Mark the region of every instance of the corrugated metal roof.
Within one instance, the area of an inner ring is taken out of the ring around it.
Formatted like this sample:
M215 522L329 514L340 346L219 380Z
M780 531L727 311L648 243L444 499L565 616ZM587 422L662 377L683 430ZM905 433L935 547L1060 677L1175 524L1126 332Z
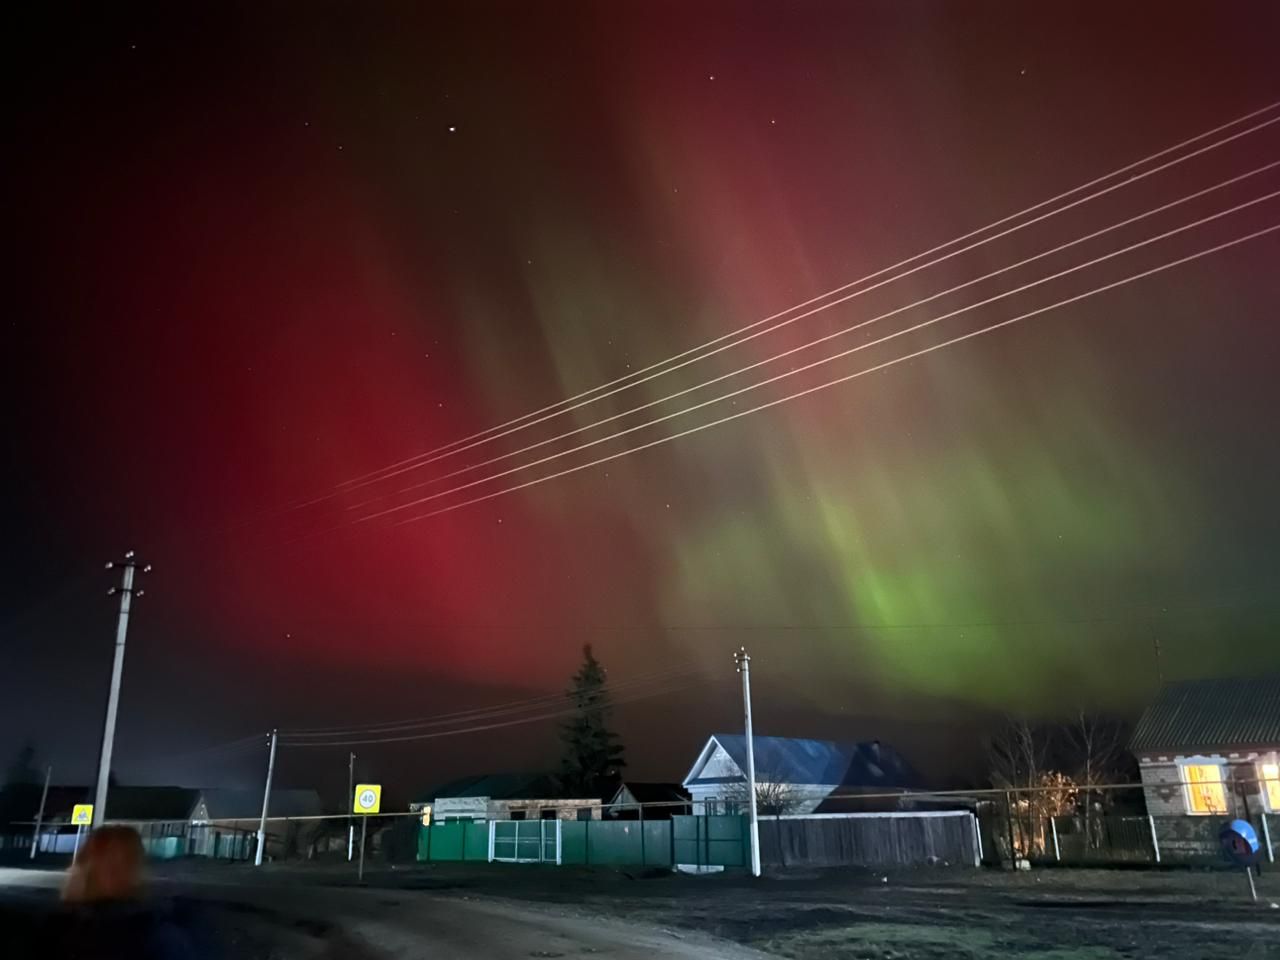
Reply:
M1135 730L1130 746L1134 754L1164 750L1213 749L1247 747L1273 747L1280 744L1280 675L1258 677L1199 680L1167 684L1143 714Z
M819 740L763 736L753 736L757 780L768 782L796 784L832 784L848 787L914 788L920 785L920 777L896 750L879 742L847 743ZM715 738L739 768L746 770L746 737L741 734L715 734Z

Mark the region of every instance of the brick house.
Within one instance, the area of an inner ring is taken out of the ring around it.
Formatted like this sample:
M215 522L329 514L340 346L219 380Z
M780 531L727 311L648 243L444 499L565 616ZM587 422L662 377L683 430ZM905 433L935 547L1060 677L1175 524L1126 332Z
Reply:
M1162 849L1182 855L1217 855L1217 832L1225 819L1238 817L1273 828L1259 833L1271 833L1280 822L1276 815L1263 824L1266 814L1280 815L1280 676L1187 681L1165 685L1140 719L1129 746L1138 760L1148 813L1153 817Z

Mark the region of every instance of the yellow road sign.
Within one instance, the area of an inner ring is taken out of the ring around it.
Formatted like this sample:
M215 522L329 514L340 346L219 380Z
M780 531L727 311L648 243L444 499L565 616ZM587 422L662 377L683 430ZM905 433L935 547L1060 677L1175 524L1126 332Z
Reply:
M358 784L355 788L353 803L353 811L357 814L375 814L380 812L381 784Z
M71 822L78 826L92 825L93 820L94 805L90 804L76 804L73 808Z

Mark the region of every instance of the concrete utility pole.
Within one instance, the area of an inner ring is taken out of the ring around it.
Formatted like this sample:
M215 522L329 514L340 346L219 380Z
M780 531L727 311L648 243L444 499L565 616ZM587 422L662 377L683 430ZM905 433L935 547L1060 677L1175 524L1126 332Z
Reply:
M356 756L354 752L349 753L349 786L347 795L349 804L354 805L354 764ZM353 856L354 834L354 823L351 814L349 810L348 823L349 828L348 849L348 862L351 862Z
M267 820L277 746L277 730L273 729L270 736L270 744L269 757L260 824L257 834L257 847L255 855L255 866L261 866L263 861L265 842L265 825Z
M107 570L120 565L122 569L122 581L120 586L111 589L108 595L121 594L113 666L101 747L94 805L92 827L105 823L107 811L106 807L114 739L125 650L128 621L132 600L135 595L134 582L137 566L134 551L126 551L122 563L106 563ZM151 571L151 565L146 565L141 572L145 573ZM136 596L141 597L144 591L136 590Z
M51 778L52 764L46 766L46 775L44 781L40 804L36 817L30 856L31 861L35 859L39 843L40 833L42 827L47 798Z
M735 661L743 680L747 773L747 784L749 808L750 868L753 877L759 877L761 873L754 753L752 714L749 669L750 657L743 646L735 655Z

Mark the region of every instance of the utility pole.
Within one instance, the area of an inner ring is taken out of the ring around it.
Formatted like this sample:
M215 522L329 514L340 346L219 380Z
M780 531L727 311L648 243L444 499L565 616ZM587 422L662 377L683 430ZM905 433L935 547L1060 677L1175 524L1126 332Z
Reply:
M122 581L120 586L111 588L108 595L121 594L112 674L100 753L92 826L98 826L106 821L108 788L125 650L128 621L132 600L135 595L134 582L137 563L134 551L128 550L120 564L110 562L106 564L107 570L119 565L122 569ZM149 572L152 568L149 564L142 568L143 573ZM141 598L143 590L136 590L136 595Z
M46 775L44 781L40 804L36 817L30 856L31 861L35 859L38 847L51 777L52 765L48 764L46 768Z
M260 824L257 834L257 847L255 855L255 866L261 866L263 861L265 842L265 827L268 814L269 805L277 746L277 730L273 729L270 736L270 744L269 757Z
M735 661L743 680L747 771L747 782L749 809L750 868L753 877L759 877L761 873L754 753L752 714L749 670L750 656L742 646L735 656Z
M347 794L349 804L354 805L354 772L355 752L349 753L349 786ZM351 862L353 856L354 834L354 824L351 813L349 808L348 823L349 828L348 847L348 862Z

